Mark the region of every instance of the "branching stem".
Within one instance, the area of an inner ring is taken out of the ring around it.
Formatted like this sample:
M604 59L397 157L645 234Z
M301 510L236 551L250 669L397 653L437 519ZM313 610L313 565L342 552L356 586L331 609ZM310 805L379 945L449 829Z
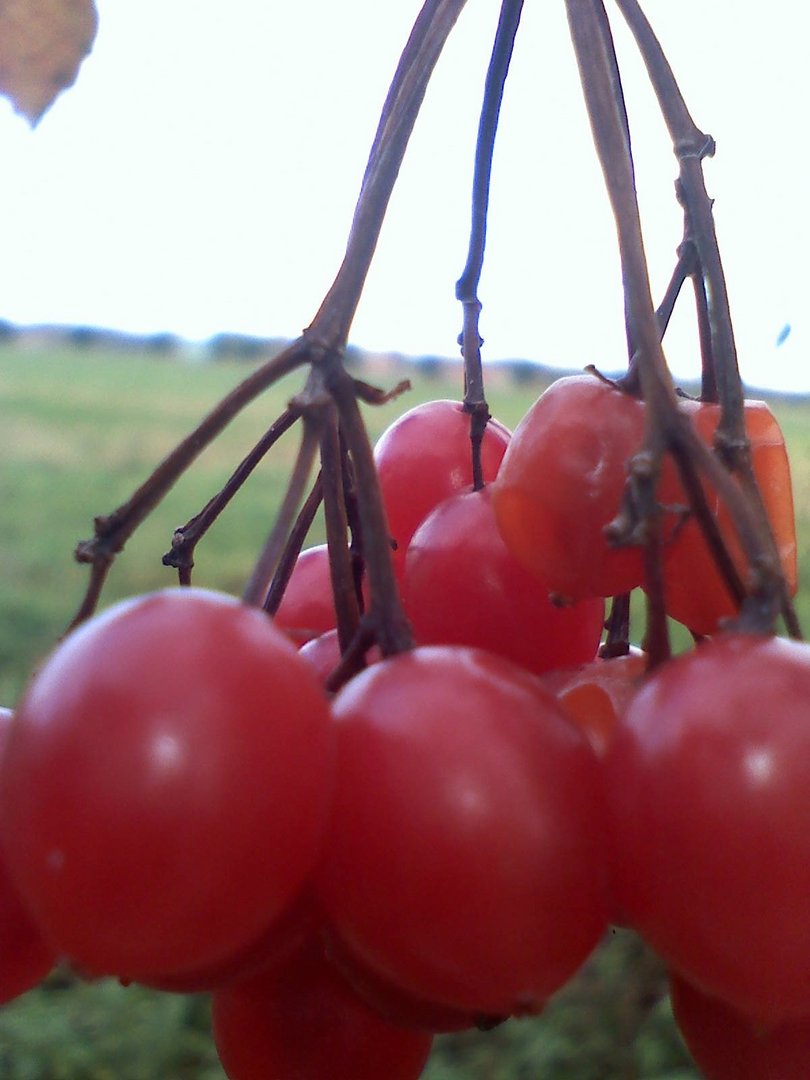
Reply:
M652 506L663 453L671 452L682 474L693 467L718 493L728 507L749 565L748 595L740 621L741 628L770 633L784 593L781 570L769 529L716 456L705 446L679 408L660 344L658 324L653 309L631 162L627 151L620 110L613 95L612 72L596 8L603 6L600 0L567 0L568 17L597 150L601 161L616 222L632 337L637 344L639 378L647 408L642 470L631 470L630 484L639 487L631 501L640 508ZM665 615L653 597L652 621L660 624ZM653 641L659 640L659 634L653 630ZM624 7L634 0L621 0Z
M183 439L132 497L109 515L96 518L94 538L78 543L75 554L78 561L91 563L93 569L87 592L69 628L93 614L113 558L122 550L127 540L196 458L239 411L282 376L308 363L330 367L340 363L391 195L432 71L466 0L425 0L404 50L389 90L364 176L342 264L313 321L305 333L280 354L259 368L225 397L187 438ZM275 530L245 592L252 602L260 604L262 587L266 589L270 565L278 560L280 539ZM355 388L351 386L353 411L348 408L346 380L340 380L343 412L352 412L351 424L360 423L353 438L369 443L356 405ZM382 587L394 608L399 608L398 594ZM299 461L302 465L311 442L306 433ZM399 635L393 631L389 644L394 651ZM393 624L405 623L401 612L392 619ZM375 490L377 485L375 474L367 480Z
M181 585L190 585L196 546L243 485L270 449L300 416L299 410L291 405L272 425L237 467L223 487L203 508L200 512L175 531L170 551L163 556L163 565L177 568Z
M778 594L777 609L781 612L789 633L797 637L802 634L781 570L778 553L754 471L744 417L744 390L740 376L727 288L715 227L711 201L706 188L701 161L715 152L715 141L695 124L687 108L667 58L637 0L615 0L631 30L644 61L672 140L679 166L678 195L685 210L689 234L696 247L703 278L703 285L695 284L705 369L711 363L713 380L704 376L704 385L711 397L719 400L722 412L715 437L716 448L730 470L738 476L745 497L735 510L729 506L752 569L752 592ZM762 629L762 612L773 608L773 600L760 595L759 600L753 598L743 621L754 629ZM741 523L739 510L749 519L747 528ZM754 551L748 546L755 533Z
M178 444L128 500L108 515L97 517L94 522L94 537L80 542L75 549L75 560L92 565L90 582L86 594L69 626L68 631L93 614L99 599L101 588L114 559L137 528L156 507L185 471L241 410L266 389L284 376L307 363L309 358L307 344L301 338L253 372L227 395L218 404L185 439Z

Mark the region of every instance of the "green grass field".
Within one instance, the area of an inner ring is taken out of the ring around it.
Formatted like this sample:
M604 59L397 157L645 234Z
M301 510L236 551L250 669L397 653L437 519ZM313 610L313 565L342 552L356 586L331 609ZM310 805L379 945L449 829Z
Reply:
M239 363L197 364L129 354L18 351L0 347L0 702L13 705L31 669L61 634L83 594L87 571L72 560L75 542L92 534L92 518L119 505L172 446L249 370ZM36 991L0 1012L0 1075L6 1080L156 1080L222 1080L206 1032L206 999L169 997L107 983L65 987L58 977L47 991ZM680 1080L696 1076L673 1030L665 1002L650 1015L635 1046L632 982L625 977L634 942L619 934L539 1022L511 1023L485 1037L476 1035L443 1040L426 1076L431 1080L511 1080L541 1076L546 1080L618 1080L633 1077ZM237 419L195 465L131 541L113 569L103 602L173 583L174 577L160 562L175 527L191 517L221 485L232 468L303 383L301 374L274 388ZM239 593L271 523L298 442L294 434L278 444L197 551L196 583ZM810 406L805 400L777 400L772 405L785 430L792 456L802 568L810 575ZM430 398L459 396L459 385L426 376L401 400L365 412L373 436L407 407ZM509 385L500 377L489 393L492 412L513 427L543 387L541 382ZM799 612L810 625L810 602L800 595Z

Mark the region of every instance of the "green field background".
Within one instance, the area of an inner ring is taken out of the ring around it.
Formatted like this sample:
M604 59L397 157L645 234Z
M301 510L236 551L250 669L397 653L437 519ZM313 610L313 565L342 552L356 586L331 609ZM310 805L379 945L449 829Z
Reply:
M75 542L92 534L92 519L120 504L182 436L249 370L243 362L200 363L139 354L25 349L0 346L0 703L13 706L30 671L61 634L83 594L87 571L71 558ZM426 1076L429 1080L682 1080L697 1076L674 1030L665 998L649 1012L639 1000L639 988L661 980L631 934L614 933L582 974L537 1021L512 1022L491 1033L440 1039ZM208 999L157 994L111 982L83 984L58 971L45 987L0 1010L0 1080L222 1080L207 1033ZM241 415L199 460L131 540L113 568L103 602L174 583L173 574L160 563L174 530L202 507L303 382L300 373L272 389ZM271 453L196 551L195 583L239 593L272 522L298 443L292 432ZM801 580L810 572L810 404L802 399L778 398L770 402L785 431L791 456L798 529ZM430 398L460 396L460 383L427 368L413 375L413 389L398 401L366 410L368 428L374 436L406 408ZM488 389L491 411L512 428L545 385L523 374L517 381L500 372ZM403 375L394 370L362 375L388 388ZM810 619L810 601L801 591L797 607L805 625Z

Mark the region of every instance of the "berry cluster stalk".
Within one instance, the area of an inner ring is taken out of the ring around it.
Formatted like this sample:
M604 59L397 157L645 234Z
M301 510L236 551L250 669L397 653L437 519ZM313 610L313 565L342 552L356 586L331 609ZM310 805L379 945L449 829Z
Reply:
M485 253L491 173L495 140L504 90L523 7L523 0L503 0L487 75L476 143L472 192L471 225L467 258L464 269L456 284L456 298L462 303L463 323L459 341L464 362L464 407L471 415L472 473L474 490L480 490L484 485L481 463L481 442L490 414L485 396L481 354L482 339L479 328L479 319L482 306L478 294Z
M261 366L223 399L186 439L182 440L130 499L108 515L96 518L94 536L76 546L76 560L91 564L91 577L86 593L70 626L75 626L93 613L113 560L136 529L203 450L242 409L282 376L309 363L320 388L330 397L337 412L340 437L351 458L354 474L357 516L363 533L363 553L367 567L371 598L369 617L384 655L410 647L412 641L394 580L386 521L370 447L357 400L376 396L349 376L342 363L350 329L375 249L393 188L432 72L466 0L426 0L407 42L388 93L367 164L343 260L334 281L307 330L281 354ZM281 417L234 474L231 481L191 523L210 522L227 503L286 423L303 415L305 432L298 463L281 512L244 592L250 603L263 603L280 560L314 459L313 447L323 440L323 424L312 417L312 399L294 406L295 416ZM190 580L193 545L203 530L199 527L190 544L178 539L166 561L179 568L184 581ZM345 565L335 549L333 525L333 579L345 582ZM343 604L343 637L350 635L353 616ZM331 472L330 479L341 495L347 486Z
M568 18L592 129L616 222L631 337L638 351L638 374L648 413L644 448L631 463L626 514L630 534L643 535L647 543L650 599L648 641L653 663L667 657L668 646L657 549L660 544L655 490L664 452L672 454L690 498L695 497L697 518L705 524L699 505L702 479L715 488L727 506L751 569L738 625L755 632L771 632L777 612L789 609L778 557L761 502L751 501L746 485L742 490L716 455L705 446L680 411L661 347L659 328L652 302L632 165L624 121L623 102L616 88L615 62L602 0L567 0ZM700 205L690 218L698 254L705 271L705 260L722 276L711 216L711 204L701 179L699 192L692 176L702 157L713 149L713 141L699 132L689 118L678 92L680 106L666 115L686 114L690 137L676 145L682 159L688 162L689 198ZM713 329L714 354L730 388L718 378L722 399L725 391L729 410L742 410L742 388L728 371L737 368L729 320L717 319L717 330ZM647 61L660 46L644 37ZM633 0L626 0L624 8L640 16L640 10ZM714 278L709 278L710 288L722 288ZM712 299L727 311L727 300ZM723 437L729 438L728 418ZM789 618L789 628L798 629ZM693 228L696 219L702 229Z

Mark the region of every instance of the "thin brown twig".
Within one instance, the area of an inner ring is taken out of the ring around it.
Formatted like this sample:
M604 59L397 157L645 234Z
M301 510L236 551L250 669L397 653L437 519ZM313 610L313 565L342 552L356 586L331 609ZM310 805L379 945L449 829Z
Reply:
M356 635L360 619L360 614L348 538L348 519L344 496L343 463L336 410L332 403L326 414L321 440L322 483L324 495L324 516L329 557L330 573L340 649L344 652Z
M663 297L655 312L659 330L659 339L663 338L668 328L676 302L687 279L694 271L696 260L695 248L685 240L679 247L677 261ZM614 385L636 397L641 393L637 369L638 351L633 347L631 334L628 327L628 341L631 352L627 373L614 381Z
M714 139L699 129L688 110L667 58L637 0L615 0L633 34L645 64L671 136L679 165L678 196L685 209L690 237L696 246L704 280L708 327L703 326L701 333L709 338L704 347L710 348L716 395L721 405L721 415L715 436L715 446L730 470L736 473L753 514L760 537L760 556L751 565L754 580L761 579L759 588L779 591L779 607L789 634L801 638L801 628L782 573L778 553L765 506L754 472L744 413L744 390L740 376L726 281L714 224L713 204L706 189L701 161L715 152ZM764 607L752 600L751 611ZM752 620L756 629L761 619L755 614ZM764 579L776 582L765 586Z
M203 508L185 524L177 529L173 535L171 549L162 557L163 565L177 568L181 585L190 585L196 546L243 485L270 449L300 416L300 410L291 405L270 427L237 467L218 493L209 500Z
M354 468L342 433L340 439L341 463L341 474L343 485L343 497L350 537L350 548L355 589L361 614L365 612L365 599L362 586L365 576L365 560L363 554L363 537L358 506Z
M637 0L615 0L638 45L671 137L679 168L678 192L688 217L689 234L696 246L711 301L712 350L714 354L719 395L723 410L722 429L737 442L746 438L743 415L743 390L739 372L737 353L726 283L714 222L711 200L706 189L702 166L703 159L715 153L715 140L699 128L689 112L667 58Z
M264 610L271 615L275 615L280 605L296 562L323 499L321 476L319 472L290 530L287 541L277 563L263 606Z
M629 654L630 648L630 593L625 593L612 598L609 614L605 624L607 632L606 638L599 650L599 656L604 659L609 659Z
M667 444L663 427L658 421L668 403L675 404L675 394L666 367L661 346L659 325L654 311L636 197L634 171L617 90L613 46L606 30L606 18L601 0L566 0L570 29L597 152L600 159L616 221L625 290L625 308L629 338L637 355L636 368L646 404L644 446L630 463L626 500L627 517L633 521L632 532L644 541L645 553L658 551L660 510L655 493ZM650 666L654 666L669 657L668 631L660 577L653 574L647 594L648 610L647 641ZM645 554L645 567L650 568L653 560Z
M705 402L716 403L718 399L718 391L716 375L716 364L714 363L710 313L706 284L702 271L698 268L691 274L695 304L701 360L701 386L700 399Z
M329 346L345 344L376 247L385 214L413 128L435 65L466 0L426 0L418 16L397 68L385 102L366 168L342 264L310 327Z
M412 648L413 638L401 602L394 572L389 538L390 534L371 449L350 379L341 365L334 365L328 372L328 388L334 399L339 413L341 432L352 461L354 472L357 511L363 538L363 556L368 577L371 601L368 618L374 628L383 655L387 656Z
M490 184L494 147L504 90L523 7L524 0L503 0L486 79L476 143L471 206L471 221L467 259L462 273L456 284L456 297L462 304L463 326L459 339L464 363L464 408L471 416L470 424L473 488L479 491L484 485L481 458L481 445L490 414L485 395L481 351L482 340L479 327L479 318L482 307L478 291L485 253Z
M366 665L366 652L374 645L376 636L373 627L368 619L361 619L354 637L342 651L340 660L325 681L324 687L328 693L335 693L351 678Z
M371 593L371 617L384 656L412 647L412 636L402 607L393 568L387 523L370 445L357 402L357 391L340 360L376 245L392 191L433 69L466 0L426 0L406 45L387 96L364 177L347 244L346 255L334 281L305 336L319 343L319 354L312 362L322 370L323 383L334 399L339 414L341 430L355 470L357 502Z
M74 554L78 561L92 564L90 584L70 628L92 614L112 561L138 527L200 453L245 406L281 376L308 363L334 363L343 352L399 169L434 66L466 0L426 0L406 45L389 90L363 180L342 264L310 327L282 353L265 364L231 391L183 441L175 447L141 487L110 515L96 517L94 538L79 543Z
M770 632L784 587L772 540L743 492L710 449L705 446L685 416L679 411L671 379L665 362L652 303L633 174L626 147L619 110L611 94L611 71L595 10L602 0L566 0L570 26L595 142L602 166L615 218L633 338L639 350L639 374L647 407L644 450L630 465L630 486L636 488L630 504L655 513L654 493L663 453L669 449L677 463L686 457L726 503L749 564L748 594L740 622L741 628ZM662 624L664 611L661 597L653 597L652 619Z
M63 636L69 633L84 621L93 615L98 605L103 588L114 560L114 554L100 550L92 560L84 560L91 563L89 579L84 595L76 612L64 632Z
M77 544L74 554L77 561L91 564L93 568L88 589L68 628L72 629L94 612L100 595L101 587L116 555L122 551L128 539L165 496L198 456L246 405L279 379L305 364L308 359L308 345L301 339L259 367L224 397L191 432L173 449L129 499L109 514L94 518L94 536Z
M304 491L316 458L319 438L319 421L309 412L304 414L301 443L287 488L275 521L243 592L243 602L259 607L263 604L275 569L303 498Z
M340 425L356 474L358 511L364 538L364 553L368 567L374 613L381 647L386 655L411 647L412 638L401 604L393 570L386 520L369 441L357 403L358 387L342 365L342 356L397 176L433 69L466 0L426 0L404 49L385 102L363 180L341 268L303 338L311 344L313 367L320 371L320 383L333 396L339 415Z

